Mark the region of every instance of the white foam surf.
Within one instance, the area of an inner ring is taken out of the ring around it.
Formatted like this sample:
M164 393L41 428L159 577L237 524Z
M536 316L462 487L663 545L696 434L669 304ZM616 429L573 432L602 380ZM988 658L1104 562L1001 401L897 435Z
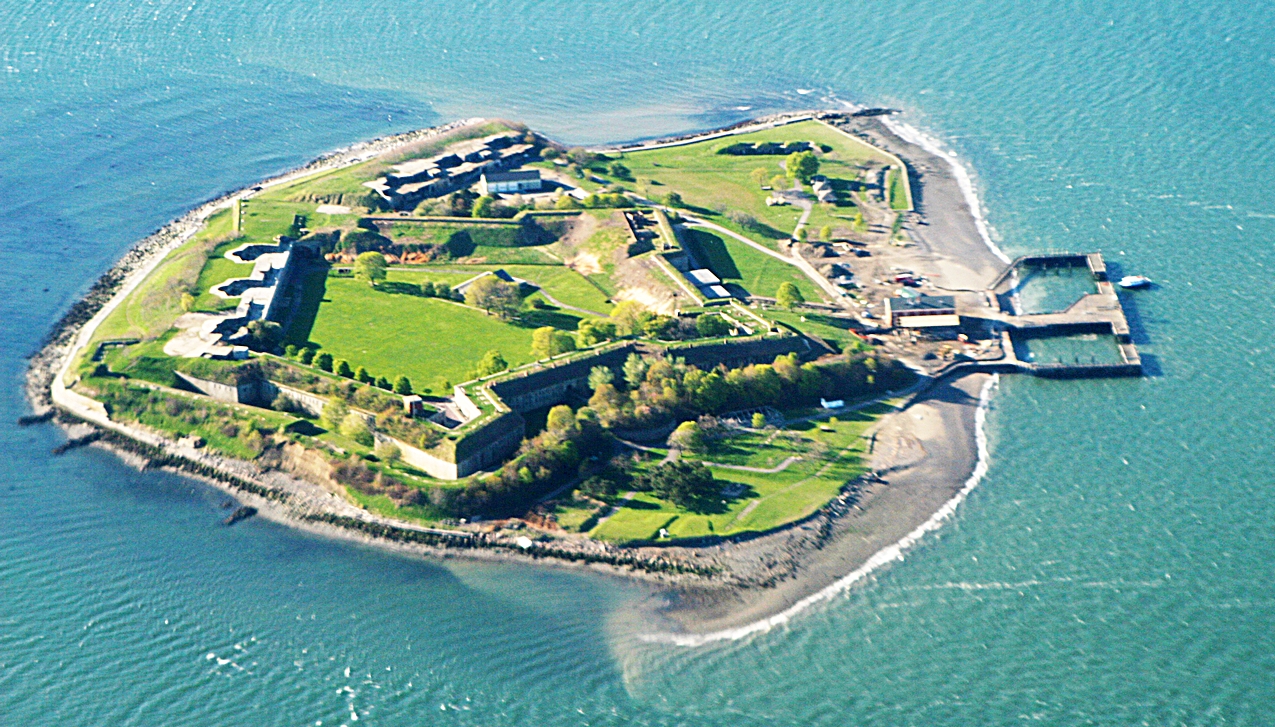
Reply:
M945 160L949 165L970 211L980 237L992 253L1003 262L1007 264L1012 261L996 244L991 237L990 229L978 198L972 178L967 168L954 153L945 149L939 141L913 126L896 120L889 115L880 117L884 125L901 138L920 147L926 151Z
M704 634L651 634L642 636L644 641L669 643L681 646L700 646L713 642L738 640L786 624L796 615L819 603L827 601L844 592L882 566L903 559L906 551L919 542L925 535L938 529L955 511L972 490L977 486L988 470L989 462L985 424L991 393L999 381L999 375L993 374L980 390L979 402L975 415L975 434L977 457L974 469L959 491L928 519L895 543L880 550L861 566L822 590L804 598L778 614L740 627Z

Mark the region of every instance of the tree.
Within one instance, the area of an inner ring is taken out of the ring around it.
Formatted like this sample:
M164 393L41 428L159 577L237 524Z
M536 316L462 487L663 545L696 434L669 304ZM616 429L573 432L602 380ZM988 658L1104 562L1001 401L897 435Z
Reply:
M313 348L306 347L300 350L298 358L302 364L309 365L314 361L316 353Z
M489 195L485 195L480 197L474 202L471 213L472 217L477 218L492 217L495 206L495 198Z
M812 151L793 152L787 157L785 167L789 175L795 177L804 183L808 183L813 176L819 172L819 161Z
M790 187L789 177L781 174L772 177L770 181L770 186L775 190L783 190Z
M649 366L648 362L641 356L636 353L630 353L623 366L623 372L625 380L629 387L633 389L638 388L645 379Z
M597 390L602 384L611 384L614 379L614 373L609 367L603 366L595 366L590 371L588 378L588 383L590 390Z
M731 325L722 317L718 315L706 314L702 314L696 320L696 329L700 336L705 337L719 337L727 335L731 329Z
M829 225L825 225L819 229L819 234L820 240L827 242L832 240L832 227Z
M750 173L751 177L758 186L765 186L768 170L761 167L753 169Z
M374 438L364 416L355 412L348 412L338 427L340 434L365 446L373 446Z
M684 207L685 205L683 198L678 192L673 191L665 195L665 204L671 207Z
M411 395L413 391L412 385L410 379L403 375L399 375L394 382L394 393L402 395Z
M640 303L631 299L618 303L609 316L614 320L618 335L632 335L640 331L642 323L652 314Z
M475 371L475 377L479 378L491 375L508 369L508 364L499 350L493 349L486 352L477 365Z
M339 376L348 378L352 378L353 372L349 363L347 360L342 359L337 361L336 360L335 373Z
M259 319L251 322L246 326L253 349L268 351L274 349L277 344L282 337L282 328L279 323Z
M625 165L619 161L615 161L609 165L608 169L611 176L625 180L632 180L632 175L630 169Z
M504 281L493 275L487 275L470 284L465 292L465 302L469 305L480 308L504 320L512 319L516 315L521 303L518 286Z
M582 346L588 346L615 338L617 330L615 322L609 319L597 318L587 318L580 321L577 326L577 341Z
M807 228L803 227L796 230L793 235L794 239L800 242L806 242L808 238Z
M800 304L806 302L800 291L794 283L786 281L779 286L776 295L776 301L780 306L790 310Z
M435 284L431 281L426 280L420 284L421 294L422 296L431 298L436 296Z
M569 333L546 326L533 330L533 335L531 351L534 357L538 359L575 350L575 341L573 336Z
M337 430L344 419L349 412L348 407L342 399L332 398L324 405L319 418L322 425L330 431Z
M657 497L668 501L679 507L696 512L704 512L713 509L720 499L721 488L709 469L703 463L680 460L663 464L651 472L641 477L641 485L646 487Z
M766 425L766 417L760 412L756 412L752 415L751 422L752 429L763 429Z
M355 370L354 378L360 382L365 383L371 383L375 380L366 369L365 367L360 366Z
M298 353L298 349L296 345L292 344L288 344L284 350L284 355L289 358L296 358Z
M386 377L382 376L377 378L375 385L378 388L388 391L392 391L392 384Z
M562 210L567 210L580 209L583 205L573 196L564 194L558 198L554 204L555 209Z
M668 442L669 446L675 449L692 452L702 450L704 443L703 434L698 424L692 420L681 423L669 437Z
M353 274L356 279L368 283L373 286L386 278L387 263L385 257L379 252L370 251L359 254L353 266Z
M328 372L332 372L334 363L332 354L326 352L320 352L314 360L315 365L322 370Z
M570 407L565 405L558 405L551 408L548 413L546 427L548 431L560 434L575 431L578 427L575 416Z

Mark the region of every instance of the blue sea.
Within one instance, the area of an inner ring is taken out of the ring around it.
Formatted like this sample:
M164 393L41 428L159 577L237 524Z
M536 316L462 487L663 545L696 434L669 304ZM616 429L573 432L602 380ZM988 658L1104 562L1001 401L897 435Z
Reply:
M167 0L2 1L0 5L0 406L0 725L1058 725L1267 725L1275 723L1275 355L1271 282L1275 261L1275 5L1194 0L1027 3L981 0L606 3L562 0L442 3ZM1139 380L1066 382L1004 376L986 417L990 471L947 525L868 580L768 633L694 648L642 641L650 593L632 583L567 570L417 560L297 533L258 519L222 528L224 496L176 475L138 471L92 447L52 458L62 435L50 426L19 428L25 360L64 311L134 242L197 203L361 139L478 115L522 120L569 143L615 141L704 129L773 111L834 106L844 101L894 107L970 169L996 242L1010 255L1045 249L1101 249L1121 273L1146 273L1160 285L1126 298L1152 376Z

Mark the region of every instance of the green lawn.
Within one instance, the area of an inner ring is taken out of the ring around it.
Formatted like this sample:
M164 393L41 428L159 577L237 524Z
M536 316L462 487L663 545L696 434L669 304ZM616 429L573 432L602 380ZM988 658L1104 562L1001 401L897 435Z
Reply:
M551 313L524 324L503 322L480 311L451 302L379 291L353 279L331 277L314 281L327 284L307 339L315 346L351 363L353 367L364 366L374 375L393 379L399 375L407 375L418 389L433 387L441 378L457 384L464 379L487 350L498 349L512 367L533 360L530 351L533 326L557 322L574 324L577 318L562 316L566 322L550 319ZM303 331L290 331L293 342L305 342ZM406 278L416 271L394 271L396 277Z
M818 337L841 349L842 353L859 350L867 345L849 331L850 320L806 311L798 313L775 309L765 311L765 315L775 320L792 326L802 331Z
M736 283L754 295L773 297L782 282L794 282L807 301L819 301L824 297L821 290L804 274L794 266L778 260L727 235L722 235L710 230L690 228L684 231L683 240L701 264L705 264L727 283Z
M516 277L530 281L542 287L549 295L565 304L607 315L613 307L607 302L607 295L585 277L562 265L533 265L499 264L466 265L454 264L439 265L436 270L430 266L410 267L396 267L390 271L388 280L418 283L428 280L456 285L484 271L501 269Z
M866 471L864 431L889 409L884 405L842 416L836 425L802 423L768 443L765 435L749 434L713 442L705 452L690 459L771 469L793 454L805 457L777 473L752 473L724 467L712 467L716 477L739 493L725 502L721 512L705 514L688 512L642 492L589 534L597 538L618 542L654 539L660 527L668 528L672 539L766 531L811 514L838 494L843 485ZM821 445L826 451L820 460L817 450Z
M756 168L764 168L769 176L784 173L779 166L782 156L734 156L715 153L718 149L738 142L784 141L809 141L830 147L832 151L820 154L820 173L833 179L854 180L858 175L858 165L869 160L891 164L888 156L817 121L807 121L771 129L680 146L624 154L624 162L638 179L638 190L657 198L676 190L694 211L722 217L728 209L749 213L768 227L743 232L751 238L768 243L791 234L801 211L791 206L766 207L764 200L769 194L751 179L750 172ZM819 226L829 223L819 214L829 215L827 210L817 210L811 221ZM847 206L848 213L853 214L853 206Z
M123 302L112 311L94 333L94 341L122 338L154 338L166 331L181 314L180 299L182 294L194 288L209 254L219 242L232 234L232 222L229 210L224 210L211 216L206 227L167 256L155 269Z

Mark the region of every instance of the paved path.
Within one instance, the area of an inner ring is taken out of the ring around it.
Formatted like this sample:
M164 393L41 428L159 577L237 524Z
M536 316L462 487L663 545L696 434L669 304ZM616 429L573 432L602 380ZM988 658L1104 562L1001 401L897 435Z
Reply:
M769 468L762 468L738 465L733 465L704 461L703 464L714 467L761 474L775 474L781 472L795 462L799 461L803 458L794 455L787 458L777 466Z
M622 507L636 496L637 491L630 491L625 494L623 498L610 507L606 514L599 518L594 527L595 530L612 517Z

